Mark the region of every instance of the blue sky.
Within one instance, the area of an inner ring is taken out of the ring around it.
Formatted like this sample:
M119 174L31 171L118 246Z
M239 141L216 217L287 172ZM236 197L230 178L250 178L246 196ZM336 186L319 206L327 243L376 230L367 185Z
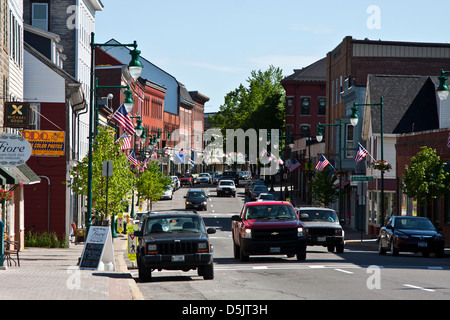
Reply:
M344 37L349 35L357 39L369 38L375 40L448 43L450 38L450 1L362 0L335 1L323 0L318 1L290 0L168 0L164 1L144 0L102 0L105 9L96 15L96 42L105 42L112 38L122 43L130 43L136 40L145 58L172 75L190 91L197 91L211 98L204 112L216 112L223 103L225 95L247 81L252 70L266 70L271 65L281 68L285 76L292 74L294 69L302 68L324 57L342 41Z

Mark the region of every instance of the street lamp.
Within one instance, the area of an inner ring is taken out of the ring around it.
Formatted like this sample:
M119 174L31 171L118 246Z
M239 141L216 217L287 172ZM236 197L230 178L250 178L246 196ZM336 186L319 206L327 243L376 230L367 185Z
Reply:
M323 131L325 126L339 127L339 171L343 170L342 169L343 156L342 149L342 130L343 122L341 117L338 124L324 124L320 123L318 124L316 138L319 143L323 141ZM354 127L359 123L359 118L357 114L358 110L355 105L352 109L352 114L350 118L350 124ZM342 176L343 175L339 174L339 214L341 218L342 194Z
M97 128L93 128L98 117L98 111L95 107L95 102L96 92L99 87L97 84L97 80L95 76L95 52L97 47L132 47L135 49L130 52L132 58L129 65L130 75L136 80L140 75L142 71L142 65L139 59L140 51L137 50L137 43L135 40L133 44L111 44L113 43L99 44L95 43L95 33L91 32L91 68L90 101L89 124L89 141L88 164L88 175L87 198L87 219L86 228L87 234L92 224L91 220L92 212L92 200L93 178L93 146L95 133ZM128 99L126 99L128 104L129 109L131 112L132 106L131 91L125 93Z
M380 148L381 154L381 161L384 161L384 140L383 115L383 111L384 101L382 95L380 98L380 103L364 104L362 104L354 103L354 108L357 112L357 107L360 106L379 106L380 108L380 116L381 134L380 132L381 138L381 144ZM385 208L384 199L384 170L381 170L381 211L380 226L383 227L384 225L384 212ZM442 77L446 77L442 73ZM445 86L445 82L444 80L444 84ZM448 91L448 86L447 89Z
M450 92L449 88L446 82L448 79L449 78L445 75L448 74L450 74L450 71L447 71L441 70L441 76L438 78L440 83L438 89L437 88L438 95L441 101L447 100L448 97Z
M126 109L127 113L130 113L132 110L134 106L134 102L132 98L132 91L128 89L124 92L125 96L125 99L123 103Z

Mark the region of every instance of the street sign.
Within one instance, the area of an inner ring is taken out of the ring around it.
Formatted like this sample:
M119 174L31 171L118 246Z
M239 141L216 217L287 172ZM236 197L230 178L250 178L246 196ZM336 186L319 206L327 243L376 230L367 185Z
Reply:
M113 162L111 161L105 161L103 162L102 171L102 176L107 177L112 177L113 175Z
M124 220L123 213L121 212L117 214L117 220L118 218L117 225L117 232L122 233L124 229Z
M138 230L138 225L132 225L128 224L127 227L127 239L128 247L127 251L129 260L133 262L136 261L137 238L136 236L135 238L134 232Z
M368 176L352 176L351 179L352 182L372 182L374 181L374 177Z

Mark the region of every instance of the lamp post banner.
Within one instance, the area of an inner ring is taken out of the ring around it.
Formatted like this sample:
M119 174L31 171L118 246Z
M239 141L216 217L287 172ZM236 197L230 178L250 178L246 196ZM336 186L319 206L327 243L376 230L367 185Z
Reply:
M17 167L24 164L28 161L31 156L32 150L30 143L24 138L18 135L12 134L0 134L0 166L7 167Z

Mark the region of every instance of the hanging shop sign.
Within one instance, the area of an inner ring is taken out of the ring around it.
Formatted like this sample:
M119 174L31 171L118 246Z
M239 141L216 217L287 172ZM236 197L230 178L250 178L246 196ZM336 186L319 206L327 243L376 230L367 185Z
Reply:
M30 104L22 102L5 102L4 121L4 127L15 128L20 128L29 129L29 116Z
M65 132L61 131L48 131L26 130L22 130L22 136L32 145L32 155L37 156L65 156Z
M12 134L0 134L0 166L5 167L17 167L26 163L31 156L32 149L30 144L27 140L22 137L18 135Z

